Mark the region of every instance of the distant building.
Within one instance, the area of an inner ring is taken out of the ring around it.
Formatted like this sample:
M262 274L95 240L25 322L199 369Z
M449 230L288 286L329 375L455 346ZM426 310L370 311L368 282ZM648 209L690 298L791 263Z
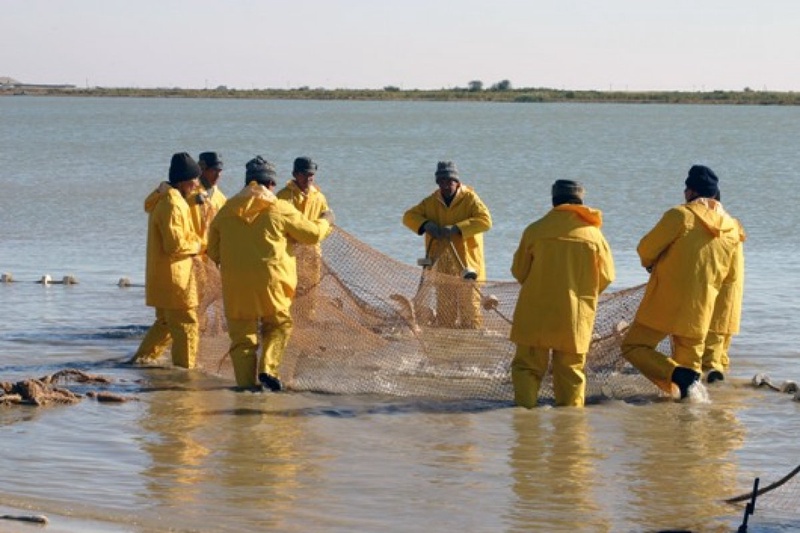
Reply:
M64 84L34 84L24 83L9 77L0 77L0 89L30 90L43 89L53 89L60 90L75 89L76 85Z
M10 87L8 88L15 87L21 85L21 82L9 77L0 77L0 87Z

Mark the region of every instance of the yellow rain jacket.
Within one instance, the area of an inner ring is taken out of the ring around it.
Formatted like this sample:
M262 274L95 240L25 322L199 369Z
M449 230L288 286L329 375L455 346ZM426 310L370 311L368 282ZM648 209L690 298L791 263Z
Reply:
M146 275L146 305L166 309L188 309L198 306L197 288L193 270L192 257L200 252L201 242L194 230L188 205L178 190L162 182L160 187L145 200L145 211L149 213L147 244Z
M193 224L198 234L205 243L208 229L212 220L226 202L227 198L216 185L207 190L201 183L190 195L187 201L190 207Z
M291 305L297 281L295 258L287 251L288 237L302 244L318 244L331 232L331 225L324 219L307 220L288 202L277 199L273 193L255 182L250 182L243 190L227 201L210 225L207 255L220 266L223 289L223 299L226 317L236 320L256 319L274 314L275 309L288 309Z
M307 220L313 221L319 219L321 213L329 209L326 198L320 189L314 184L310 185L307 193L303 193L299 188L294 180L290 180L286 184L276 195L278 199L285 200L293 204L295 208L303 214Z
M522 285L515 310L510 338L517 345L545 348L571 353L586 353L590 346L599 294L615 279L615 268L610 248L601 231L602 215L600 211L583 205L561 204L525 229L518 248L514 255L511 273Z
M643 267L651 268L651 275L635 319L639 323L657 331L692 339L704 339L709 328L718 294L724 283L736 283L738 276L743 275L736 266L736 255L745 237L739 222L726 213L718 201L707 198L700 198L668 210L654 228L642 238L637 249Z
M709 330L718 333L726 335L739 334L744 284L744 255L743 244L746 239L746 235L740 223L736 220L741 243L736 247L731 267L731 272L727 279L721 286L715 303Z
M482 233L488 231L492 226L492 219L488 209L471 187L461 184L449 207L446 205L438 188L416 206L406 211L403 217L403 224L419 235L423 234L422 226L429 220L441 227L452 225L457 225L461 233L450 237L464 265L476 271L480 280L485 280L485 270ZM425 233L425 248L428 252L428 257L435 258L447 252L450 246L447 239L433 239Z

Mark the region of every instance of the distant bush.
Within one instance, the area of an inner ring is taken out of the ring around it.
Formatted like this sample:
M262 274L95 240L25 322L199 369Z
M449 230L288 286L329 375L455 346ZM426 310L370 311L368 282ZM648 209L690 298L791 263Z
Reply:
M510 81L506 79L492 85L490 89L490 90L495 91L507 91L511 89L511 83Z
M383 90L387 92L399 92L400 90L400 88L396 86L387 86L383 87Z

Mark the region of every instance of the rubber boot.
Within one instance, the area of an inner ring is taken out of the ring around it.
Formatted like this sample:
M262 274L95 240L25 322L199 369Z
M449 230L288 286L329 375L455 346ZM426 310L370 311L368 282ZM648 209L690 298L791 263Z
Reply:
M671 381L676 384L680 392L680 399L685 399L688 395L688 391L691 385L698 381L700 378L700 373L696 372L689 368L679 366L674 369L671 377Z

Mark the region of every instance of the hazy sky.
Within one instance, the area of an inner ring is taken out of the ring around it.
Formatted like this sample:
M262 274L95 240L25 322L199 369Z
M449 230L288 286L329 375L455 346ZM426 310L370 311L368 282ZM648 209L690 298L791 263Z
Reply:
M381 88L388 85L425 89L464 87L472 80L480 80L487 86L508 78L514 87L541 87L609 90L741 90L746 87L779 91L800 90L800 0L250 0L0 0L0 75L31 83L68 83L80 86L212 88L221 85L242 89L299 87L352 88Z

